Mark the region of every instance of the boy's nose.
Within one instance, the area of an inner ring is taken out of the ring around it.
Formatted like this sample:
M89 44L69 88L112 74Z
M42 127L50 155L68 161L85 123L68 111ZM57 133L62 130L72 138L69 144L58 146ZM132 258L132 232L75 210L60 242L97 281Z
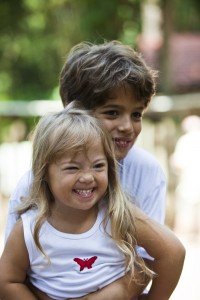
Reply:
M128 132L132 132L133 130L133 123L130 117L128 116L126 116L121 119L118 127L119 131Z
M94 177L92 173L85 172L84 174L83 172L79 178L79 182L88 183L93 182L94 181Z

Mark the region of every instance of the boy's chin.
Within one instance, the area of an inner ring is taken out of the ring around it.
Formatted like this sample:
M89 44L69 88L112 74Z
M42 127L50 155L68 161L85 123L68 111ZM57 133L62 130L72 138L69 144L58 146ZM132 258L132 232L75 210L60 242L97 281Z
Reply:
M130 149L128 150L118 151L120 150L116 149L115 152L116 159L119 161L125 158L127 155Z

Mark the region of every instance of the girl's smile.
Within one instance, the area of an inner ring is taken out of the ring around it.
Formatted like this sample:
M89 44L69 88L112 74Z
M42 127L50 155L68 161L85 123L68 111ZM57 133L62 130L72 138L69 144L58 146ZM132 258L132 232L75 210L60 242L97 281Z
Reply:
M108 182L107 161L101 141L99 140L91 143L91 145L86 149L82 149L78 152L64 155L58 162L50 164L48 171L48 180L49 186L54 198L56 211L60 211L61 214L72 213L74 209L81 211L86 211L92 209L101 198L103 197L107 190Z

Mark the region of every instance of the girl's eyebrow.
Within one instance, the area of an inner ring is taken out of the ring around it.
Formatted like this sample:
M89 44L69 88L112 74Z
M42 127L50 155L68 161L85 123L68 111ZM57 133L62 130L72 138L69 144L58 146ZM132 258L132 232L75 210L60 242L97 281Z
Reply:
M67 160L61 161L61 160L57 162L57 165L70 164L75 164L76 162L71 160Z
M58 160L57 165L61 166L67 164L76 164L76 165L80 163L77 161L72 160L68 161L70 160L66 160L64 161L59 161ZM98 158L91 163L107 162L107 158L105 157L101 157L99 158Z
M99 158L96 160L92 162L94 163L107 162L107 158L105 157L101 157L103 158Z

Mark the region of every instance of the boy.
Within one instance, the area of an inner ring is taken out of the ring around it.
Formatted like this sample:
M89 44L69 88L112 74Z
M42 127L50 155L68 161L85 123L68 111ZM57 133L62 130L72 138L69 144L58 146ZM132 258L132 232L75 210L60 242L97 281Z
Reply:
M104 125L110 133L114 143L116 156L119 162L119 175L123 188L147 215L159 222L164 222L166 184L164 175L158 163L150 154L134 145L138 135L141 131L142 116L150 101L155 92L155 72L148 68L139 55L131 48L115 41L97 45L82 43L74 47L69 54L61 73L60 80L60 94L64 106L76 99L87 109L90 109L94 115L102 121ZM27 195L31 180L31 172L22 178L17 188L11 197L6 235L8 235L17 219L17 215L11 212L20 201L20 197ZM117 299L120 287L117 282L106 288L109 290L109 299ZM123 296L119 299L128 299L126 287L122 292ZM150 259L147 253L140 249L140 254L145 258ZM93 299L107 299L103 294L98 298L90 298ZM116 294L112 297L111 291Z

